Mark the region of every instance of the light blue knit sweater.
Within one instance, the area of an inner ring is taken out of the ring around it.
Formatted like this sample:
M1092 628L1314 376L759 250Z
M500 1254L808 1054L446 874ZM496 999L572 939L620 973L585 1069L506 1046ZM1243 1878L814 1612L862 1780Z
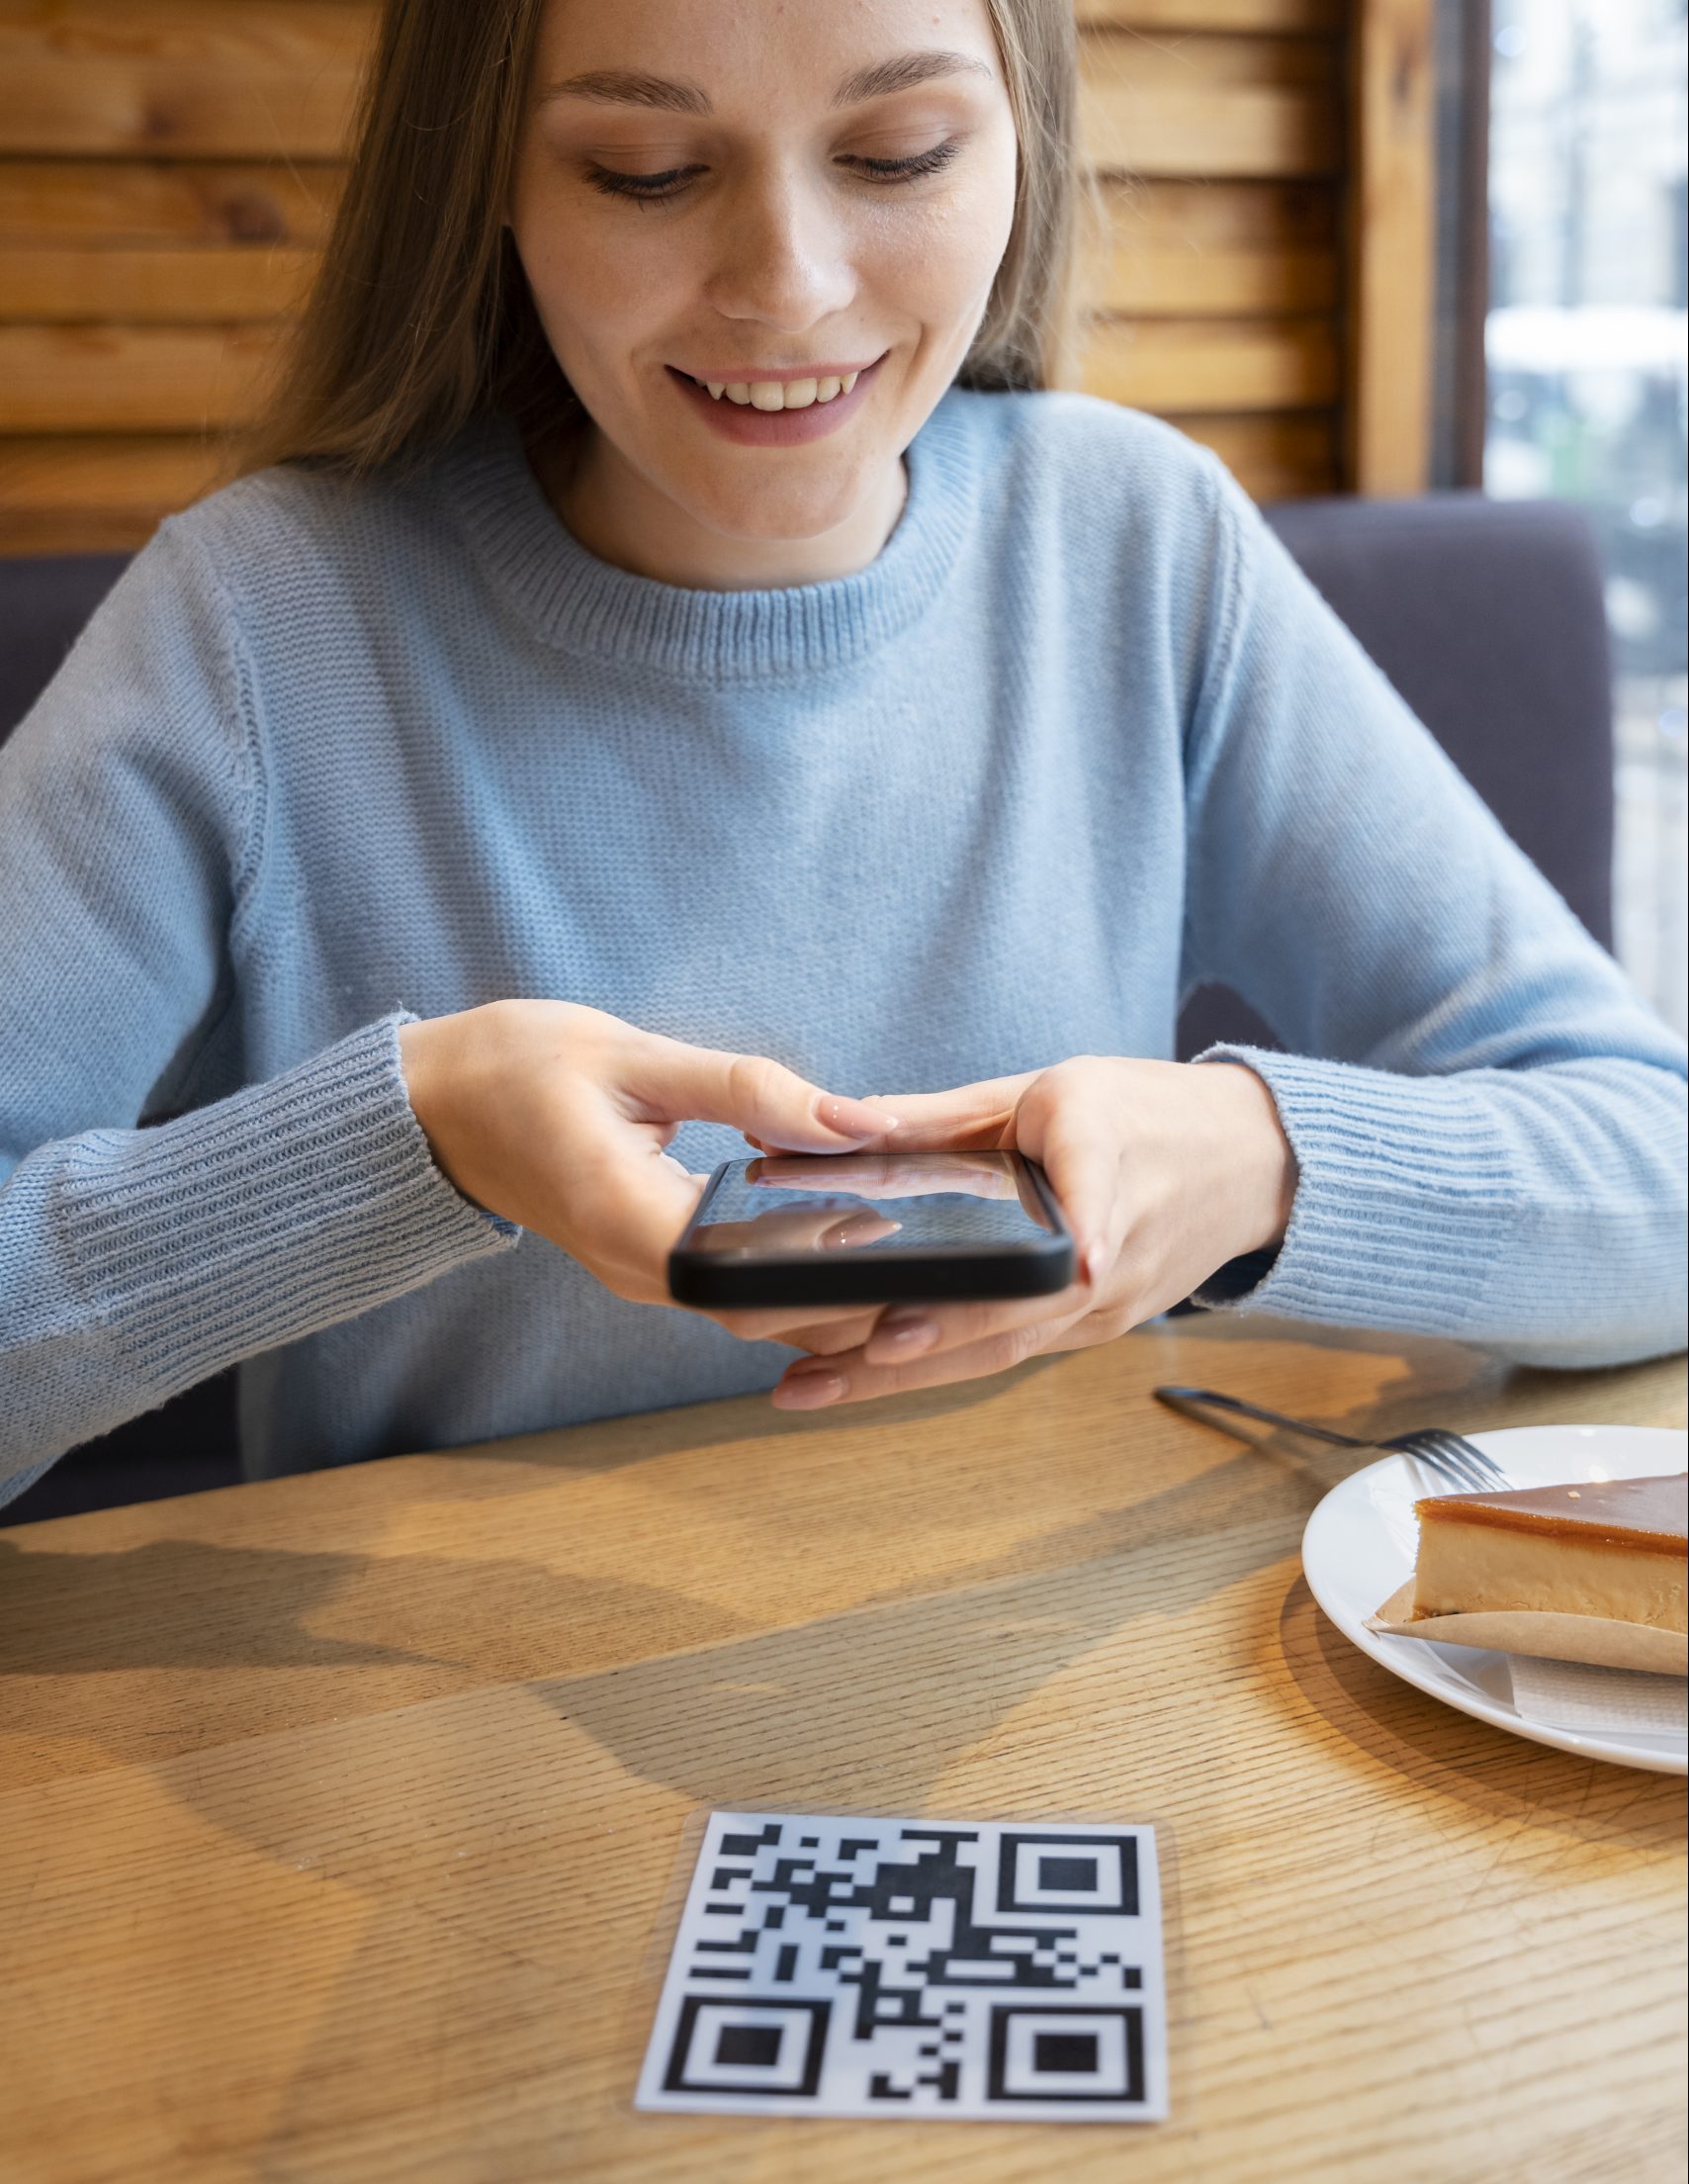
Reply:
M1081 397L949 394L911 448L907 510L877 561L848 579L768 592L683 592L597 563L559 526L507 430L490 424L411 480L357 485L283 472L248 480L168 524L127 574L0 763L0 1478L15 1492L61 1451L240 1359L245 1462L254 1476L466 1441L771 1385L791 1352L741 1343L701 1318L617 1301L556 1248L470 1207L432 1166L398 1068L397 1024L508 996L564 996L687 1041L768 1053L840 1092L934 1089L1089 1052L1167 1056L1181 995L1212 977L1249 996L1290 1051L1244 1054L1272 1085L1302 1169L1289 1239L1243 1310L1454 1334L1521 1358L1572 1364L1659 1353L1684 1339L1683 1052L1480 806L1210 458L1155 421ZM675 1150L696 1169L739 1147L722 1129L689 1125Z

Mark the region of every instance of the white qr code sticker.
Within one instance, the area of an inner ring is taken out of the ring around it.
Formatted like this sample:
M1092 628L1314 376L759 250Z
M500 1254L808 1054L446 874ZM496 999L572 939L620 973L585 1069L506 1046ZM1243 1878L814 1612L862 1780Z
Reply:
M900 2118L1123 2122L1165 2119L1168 2099L1161 1911L1154 1829L1146 1826L949 1822L718 1811L709 1816L635 2100L642 2110Z

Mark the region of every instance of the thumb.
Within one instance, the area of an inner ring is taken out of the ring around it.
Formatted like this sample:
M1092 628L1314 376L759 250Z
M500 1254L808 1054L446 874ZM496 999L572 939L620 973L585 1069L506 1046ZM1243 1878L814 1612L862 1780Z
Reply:
M635 1302L670 1303L667 1280L667 1256L698 1205L706 1179L689 1174L679 1163L649 1141L642 1144L624 1133L603 1138L599 1157L580 1160L571 1177L567 1203L556 1206L556 1221L530 1218L530 1225L565 1249L614 1292Z
M1095 1288L1112 1262L1122 1239L1126 1213L1117 1143L1103 1117L1064 1108L1022 1142L1022 1149L1040 1162L1074 1238L1077 1279Z
M647 1043L629 1084L654 1121L693 1120L723 1123L759 1141L816 1153L841 1152L885 1137L897 1128L897 1115L882 1107L827 1093L768 1057L729 1053L662 1039Z

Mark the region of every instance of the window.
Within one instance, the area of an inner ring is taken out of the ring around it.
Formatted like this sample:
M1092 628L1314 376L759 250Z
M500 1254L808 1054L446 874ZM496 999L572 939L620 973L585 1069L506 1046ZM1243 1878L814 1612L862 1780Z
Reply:
M1643 991L1681 1032L1685 1025L1686 545L1685 57L1685 0L1494 0L1489 144L1490 289L1484 341L1488 371L1482 475L1492 496L1568 498L1586 508L1601 543L1615 661L1619 777L1616 911L1618 952Z

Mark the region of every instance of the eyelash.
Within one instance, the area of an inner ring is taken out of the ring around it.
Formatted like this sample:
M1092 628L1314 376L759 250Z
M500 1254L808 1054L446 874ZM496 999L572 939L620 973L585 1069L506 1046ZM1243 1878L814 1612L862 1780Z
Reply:
M653 175L630 175L590 164L585 178L605 195L624 197L637 204L664 202L676 196L694 170L679 168ZM878 160L862 157L855 162L875 183L896 185L922 179L945 168L961 148L958 140L952 139L903 160Z

